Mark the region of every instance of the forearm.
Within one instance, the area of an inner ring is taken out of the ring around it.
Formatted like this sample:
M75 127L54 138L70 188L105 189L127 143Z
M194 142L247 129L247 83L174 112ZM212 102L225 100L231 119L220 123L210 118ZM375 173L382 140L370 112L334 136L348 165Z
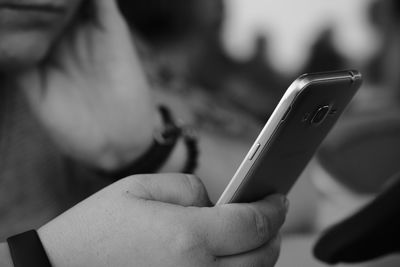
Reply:
M7 243L0 243L0 267L13 267L13 263L12 262L11 257Z

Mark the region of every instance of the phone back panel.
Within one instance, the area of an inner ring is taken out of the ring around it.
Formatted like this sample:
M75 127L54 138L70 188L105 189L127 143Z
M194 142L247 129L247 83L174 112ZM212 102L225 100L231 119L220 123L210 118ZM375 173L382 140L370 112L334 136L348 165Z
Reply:
M361 83L361 79L355 80L351 78L331 79L320 79L324 74L307 75L308 82L306 86L301 90L292 103L290 110L281 121L271 137L254 160L253 164L242 183L234 195L230 202L250 202L258 200L270 194L277 193L287 194L305 167L308 163L323 140L334 125L358 89ZM321 118L315 118L317 111L324 107L331 107L325 118L321 123L315 123Z

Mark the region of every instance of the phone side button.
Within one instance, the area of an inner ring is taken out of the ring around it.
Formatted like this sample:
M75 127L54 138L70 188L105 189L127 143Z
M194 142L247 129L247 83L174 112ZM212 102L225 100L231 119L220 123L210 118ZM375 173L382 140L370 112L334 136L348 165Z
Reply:
M261 145L259 144L261 143L257 143L253 148L248 158L249 161L250 159L250 161L254 159L254 157L258 151Z

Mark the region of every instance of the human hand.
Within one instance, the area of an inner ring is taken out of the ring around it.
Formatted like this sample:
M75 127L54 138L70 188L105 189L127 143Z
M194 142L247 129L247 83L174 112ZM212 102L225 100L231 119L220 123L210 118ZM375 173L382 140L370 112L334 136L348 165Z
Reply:
M137 55L130 31L118 10L115 0L86 0L85 4L90 3L91 17L84 19L78 16L57 43L46 60L30 69L25 70L17 74L15 78L17 84L25 93L30 104L39 119L62 150L69 155L90 164L107 169L111 169L131 161L146 150L152 140L152 132L159 122L153 103L151 101L147 82Z
M276 195L261 201L249 204L230 204L211 207L205 190L202 184L197 178L180 174L165 174L163 175L141 175L123 179L95 194L39 229L38 232L51 261L54 266L187 266L273 266L278 258L280 242L278 231L285 218L285 209L284 198Z

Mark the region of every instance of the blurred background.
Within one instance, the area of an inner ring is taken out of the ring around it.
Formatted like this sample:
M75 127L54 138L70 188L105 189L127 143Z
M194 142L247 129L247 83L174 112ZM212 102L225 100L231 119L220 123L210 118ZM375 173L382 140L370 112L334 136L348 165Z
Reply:
M123 9L139 36L157 52L157 56L152 55L159 65L159 77L166 82L176 79L184 79L192 85L211 91L215 95L222 95L238 107L244 109L262 120L273 108L288 84L301 73L346 68L357 68L363 72L368 85L382 87L389 91L397 85L387 83L395 83L398 48L397 44L398 6L397 1L383 0L355 0L350 2L343 0L323 3L316 0L303 0L299 1L287 0L278 1L266 0L255 0L251 2L240 0L223 1L219 0L176 0L173 4L160 0L151 0L144 2L126 3L122 1Z
M121 9L132 28L150 81L153 85L156 101L169 104L176 114L185 121L195 125L199 130L201 155L198 175L203 179L212 200L216 200L226 185L253 141L290 83L302 73L344 69L357 69L363 73L364 84L347 111L322 146L320 150L307 168L289 196L292 206L284 231L283 251L278 266L326 266L312 258L311 249L318 235L330 225L348 216L373 199L400 169L397 160L400 156L400 3L395 0L342 0L330 1L308 0L228 0L165 0L127 1L120 0ZM356 266L399 266L400 262L397 257L387 257L375 261L362 264Z

